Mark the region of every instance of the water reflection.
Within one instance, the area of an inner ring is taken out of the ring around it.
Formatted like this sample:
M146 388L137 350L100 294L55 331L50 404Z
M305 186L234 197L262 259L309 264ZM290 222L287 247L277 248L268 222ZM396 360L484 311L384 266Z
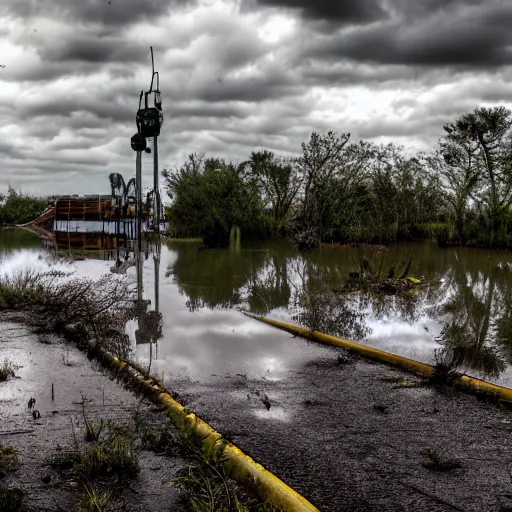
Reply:
M198 244L169 241L162 244L145 241L140 253L129 239L87 235L87 240L58 239L50 250L60 255L71 255L79 272L95 277L105 273L125 274L136 288L136 306L133 317L126 327L137 357L157 371L201 379L213 373L240 373L277 380L296 363L315 356L286 335L244 317L236 309L243 308L255 313L294 322L367 343L379 348L428 362L433 362L434 351L457 362L470 374L512 386L512 253L462 248L439 249L435 244L399 245L386 248L325 247L301 256L287 243L244 246L235 243L231 249L202 249ZM367 258L368 265L387 276L391 267L397 275L410 258L409 276L424 277L424 284L400 294L378 293L371 289L347 287L351 275L359 271L362 257ZM42 244L35 236L20 234L13 240L7 232L0 232L0 243L5 257L19 245L39 252Z
M325 247L306 255L298 255L286 244L241 250L237 255L228 250L202 251L199 246L170 244L177 257L168 270L168 275L172 275L181 293L187 297L190 311L211 308L241 306L256 314L264 314L297 322L312 328L355 339L362 339L376 346L433 363L434 348L449 354L469 373L486 378L497 379L512 363L512 254L503 252L463 248L441 249L429 243L413 245L400 245L381 250L343 247ZM400 269L410 259L407 274L424 278L425 284L404 293L392 294L346 288L347 282L360 265L362 254L375 267Z
M439 296L446 299L439 311L445 314L446 322L441 333L440 341L445 349L457 363L470 370L475 370L486 377L498 377L512 361L510 321L510 304L512 293L510 286L510 270L491 263L484 268L476 269L471 267L468 262L462 261L459 265L450 269L446 274L444 283L440 286Z
M150 362L154 356L158 358L158 342L162 337L162 315L159 309L159 291L161 244L143 240L140 251L136 241L125 236L113 235L92 233L56 233L52 240L46 242L47 250L57 256L69 256L78 261L83 260L98 259L112 263L109 269L110 273L121 275L130 274L130 269L135 268L135 276L134 285L136 290L134 306L131 310L131 321L135 323L133 334L135 345L149 345ZM144 286L144 263L153 260L154 291L153 289L154 304L146 297L147 293Z

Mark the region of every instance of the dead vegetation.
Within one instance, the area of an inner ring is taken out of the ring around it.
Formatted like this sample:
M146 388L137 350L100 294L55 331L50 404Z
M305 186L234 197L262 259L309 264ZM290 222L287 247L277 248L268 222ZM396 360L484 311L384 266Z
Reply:
M137 317L138 312L137 305L127 280L118 276L107 275L96 280L85 278L75 278L61 272L38 273L34 271L25 271L13 276L5 276L0 279L0 309L31 312L26 320L42 336L49 333L61 334L82 348L88 348L101 346L118 357L127 357L129 349L129 339L124 330L127 320Z
M424 284L422 280L409 275L412 263L412 259L411 255L405 260L384 270L384 255L382 254L377 266L371 264L370 260L365 256L361 257L358 271L349 272L348 278L343 289L335 289L336 292L351 290L364 290L391 295L405 294L418 287L419 285Z
M15 373L19 368L19 367L7 359L5 359L3 363L0 366L0 382L4 382L10 378L16 377Z

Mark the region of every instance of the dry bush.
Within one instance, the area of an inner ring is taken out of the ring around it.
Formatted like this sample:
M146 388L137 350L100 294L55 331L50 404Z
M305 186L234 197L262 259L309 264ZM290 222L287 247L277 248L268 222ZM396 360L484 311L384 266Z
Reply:
M127 280L118 276L106 275L96 280L88 278L70 278L70 275L60 272L40 273L29 271L10 277L0 278L0 308L20 310L30 312L27 320L41 332L55 332L63 334L83 347L100 346L121 357L126 357L129 346L129 337L123 332L127 321L136 316L134 292L130 290Z

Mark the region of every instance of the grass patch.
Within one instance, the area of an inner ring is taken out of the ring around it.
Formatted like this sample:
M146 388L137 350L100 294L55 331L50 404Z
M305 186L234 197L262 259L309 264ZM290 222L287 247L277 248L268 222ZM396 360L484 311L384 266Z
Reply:
M0 511L5 512L26 512L27 508L25 504L25 495L23 491L19 489L13 488L0 488Z
M89 421L85 412L85 403L83 400L82 405L82 413L84 421L86 432L85 436L85 440L89 442L93 442L98 441L102 431L104 427L104 423L103 419L100 419L99 423L93 423Z
M179 441L169 428L162 428L158 429L145 426L140 433L140 437L141 447L146 450L160 454L175 455L179 452Z
M0 479L4 477L8 474L16 469L17 465L17 457L15 449L11 447L0 445Z
M111 430L108 437L104 442L87 446L80 454L79 462L73 466L74 472L85 479L93 479L97 477L104 478L114 476L133 477L137 475L140 469L138 457L134 445L134 439L130 436L125 435Z
M3 363L0 366L0 382L4 382L5 381L9 378L11 377L15 377L15 371L19 369L19 367L8 360L6 358Z
M148 422L136 414L135 421L137 435L140 441L141 448L170 456L182 455L189 463L189 467L183 475L172 480L184 491L191 508L194 512L228 511L233 512L274 512L274 508L266 503L262 503L228 477L225 464L227 460L224 453L227 441L223 440L219 443L215 443L213 439L204 444L193 431L186 427L179 433L168 424L162 424L158 426Z
M109 510L112 499L112 493L109 491L99 491L92 487L85 485L85 493L80 498L78 506L78 512L105 512Z
M108 434L102 442L93 442L81 449L75 439L75 450L66 451L56 454L49 463L51 467L62 472L70 471L82 482L92 481L96 478L121 477L135 477L140 470L138 455L135 448L135 441L133 435L121 432L109 423L108 428Z
M227 441L223 440L218 444L214 440L198 445L194 434L185 432L179 437L179 447L191 463L186 474L173 480L185 493L193 512L229 511L238 512L275 512L274 508L268 503L263 503L247 493L228 477L226 470L227 459L224 453Z

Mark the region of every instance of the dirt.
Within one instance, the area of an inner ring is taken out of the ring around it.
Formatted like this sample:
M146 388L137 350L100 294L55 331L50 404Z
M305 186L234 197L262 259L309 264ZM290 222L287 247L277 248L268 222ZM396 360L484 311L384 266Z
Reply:
M85 432L82 410L84 404L88 419L94 422L101 418L118 426L133 424L135 412L148 423L161 425L166 420L161 411L150 403L139 399L74 347L53 336L39 339L18 322L8 322L4 317L0 324L0 362L7 358L19 366L16 377L0 384L0 445L11 446L16 450L18 461L17 470L8 474L0 483L3 487L15 487L24 490L29 509L40 511L75 511L83 489L70 475L52 468L49 463L55 456L74 449L76 438L83 445ZM138 512L187 510L183 493L170 481L187 467L187 462L179 457L160 456L142 449L139 453L140 473L134 478L99 483L117 491L112 509ZM33 409L27 408L30 398L36 399ZM40 415L32 417L35 409Z
M438 390L424 385L423 381L379 363L374 363L332 347L322 347L295 337L296 350L316 352L318 357L291 368L286 378L255 378L239 373L211 375L205 382L166 376L169 390L176 391L189 407L248 454L302 494L322 511L466 511L470 512L503 511L512 509L512 413L452 389ZM0 360L7 356L22 367L17 372L18 378L0 384L0 444L14 446L21 462L19 469L0 483L23 488L34 510L75 510L80 491L74 482L67 480L48 466L48 461L58 450L73 447L72 421L76 431L83 434L82 403L85 396L87 412L92 419L101 417L118 423L129 422L140 401L78 351L53 337L38 340L19 324L3 322L0 334ZM115 509L132 511L186 510L179 489L168 482L186 466L185 460L160 457L148 452L141 452L141 473L134 481L126 482ZM159 422L162 414L150 404L142 404L141 412ZM36 398L35 408L41 412L41 419L34 420L26 404L31 397ZM281 343L283 335L277 331L275 343ZM51 399L52 382L55 396Z
M442 391L423 385L423 381L389 367L346 354L340 349L333 348L314 363L304 364L284 380L253 379L232 375L204 383L168 379L168 385L187 396L187 405L248 454L302 494L322 511L473 511L477 512L510 510L512 506L512 414L495 405L479 401L476 397L449 389ZM263 402L262 397L269 398L270 408ZM297 339L298 344L310 343Z

